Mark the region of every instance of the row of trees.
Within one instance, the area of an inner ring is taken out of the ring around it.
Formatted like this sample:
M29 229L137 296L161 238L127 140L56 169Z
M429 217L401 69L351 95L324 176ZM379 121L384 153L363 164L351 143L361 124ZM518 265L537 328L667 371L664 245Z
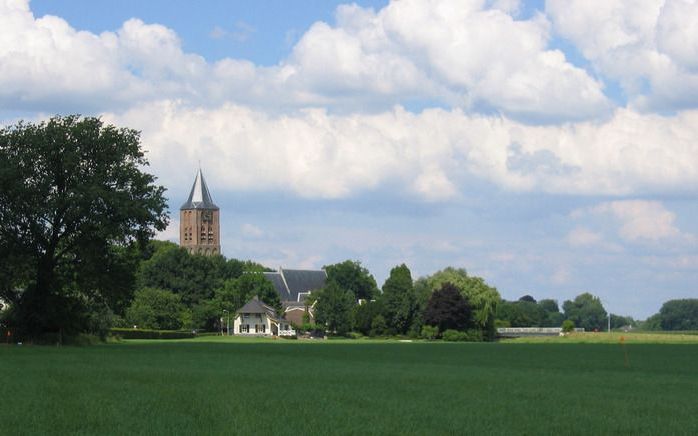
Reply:
M601 330L606 329L608 324L608 315L599 298L589 293L582 293L573 299L564 301L561 312L556 300L548 299L537 301L531 295L524 295L517 301L502 301L497 312L497 325L503 327L560 327L564 320L571 320L576 327L581 327L588 331ZM632 318L615 315L611 315L612 328L617 328L635 323Z
M481 337L490 338L494 337L495 316L500 296L496 289L486 284L482 278L469 276L464 269L447 268L432 275L414 281L408 267L404 264L394 267L379 292L374 277L358 262L346 261L340 264L325 266L328 276L326 287L311 296L316 303L316 321L332 332L342 334L353 331L366 335L403 335L420 336L425 326L437 328L436 335L448 330L475 330Z

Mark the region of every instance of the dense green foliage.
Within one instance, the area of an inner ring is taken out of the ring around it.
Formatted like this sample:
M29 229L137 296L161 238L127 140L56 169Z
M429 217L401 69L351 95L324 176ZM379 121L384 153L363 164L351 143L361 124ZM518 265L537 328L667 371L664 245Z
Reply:
M413 322L416 312L416 297L414 293L412 276L408 267L403 264L392 269L388 278L383 285L380 300L382 304L382 313L388 328L391 332L399 334L406 334Z
M0 130L0 298L11 304L5 319L18 337L36 338L47 333L69 335L84 331L102 330L103 324L94 320L102 320L122 308L133 292L133 272L139 248L158 230L163 230L167 223L164 188L156 185L154 177L142 170L148 163L141 149L139 133L134 130L105 125L100 119L75 116L58 117L36 124L22 122Z
M468 275L465 270L449 267L437 272L430 276L424 277L418 280L415 286L421 307L425 307L431 293L440 288L445 283L450 283L456 286L472 308L473 320L479 329L483 331L487 337L493 338L497 307L501 298L496 288L487 285L482 278Z
M528 294L517 301L508 301L504 300L498 305L496 318L501 326L512 327L559 327L564 319L564 315L560 313L556 300L546 299L536 302L534 298Z
M629 369L618 345L531 344L397 343L278 341L203 342L199 339L176 342L139 341L90 347L0 347L1 393L12 401L0 409L2 434L150 434L154 435L265 434L285 435L348 434L498 434L517 435L578 434L683 435L695 434L698 409L698 347L687 345L628 345ZM280 392L293 393L298 400L270 401L269 407L250 407L249 394L276 399Z
M166 290L151 288L144 288L139 290L135 294L134 299L126 314L126 320L129 325L137 326L142 329L165 330L176 330L182 328L186 317L186 308L182 303L179 295Z
M661 308L659 313L660 317L660 323L663 330L698 330L698 299L679 299L665 302Z
M561 327L563 332L567 333L571 332L575 329L575 325L574 321L567 319L569 320L564 320Z
M363 299L364 300L371 300L377 295L378 291L377 285L374 278L367 269L363 267L359 261L346 260L346 261L339 263L325 266L322 268L326 271L328 283L334 282L342 289L352 292L355 300Z
M341 335L350 331L352 324L351 316L353 307L355 304L354 293L341 287L337 282L330 281L320 292L317 298L315 320L320 324L326 326L328 331Z
M603 330L607 325L607 313L602 304L599 298L589 293L584 293L579 295L572 301L568 300L563 303L563 307L565 318L574 321L576 327L581 327L588 331Z
M256 295L264 302L277 310L282 309L279 296L271 283L260 272L266 270L263 266L253 262L234 259L226 259L222 256L205 256L193 254L171 242L154 241L148 246L147 255L138 268L136 284L138 289L157 288L176 295L184 306L179 316L181 323L176 327L166 328L181 328L212 331L221 329L221 319L226 309L234 317L234 312ZM133 317L133 306L138 304L135 299L129 308L130 318L125 320L124 325L141 325Z

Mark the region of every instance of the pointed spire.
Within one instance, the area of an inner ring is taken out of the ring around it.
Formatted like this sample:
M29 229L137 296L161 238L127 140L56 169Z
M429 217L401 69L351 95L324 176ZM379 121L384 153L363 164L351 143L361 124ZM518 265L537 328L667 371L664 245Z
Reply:
M187 201L181 206L180 210L193 209L203 209L218 210L219 208L213 202L203 176L201 168L199 169Z

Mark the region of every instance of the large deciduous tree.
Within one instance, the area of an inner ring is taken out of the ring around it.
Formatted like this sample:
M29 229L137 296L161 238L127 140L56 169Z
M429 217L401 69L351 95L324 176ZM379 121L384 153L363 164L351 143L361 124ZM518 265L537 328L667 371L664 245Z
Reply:
M21 123L0 129L0 298L10 303L9 323L19 336L36 337L45 332L72 333L86 330L86 315L90 307L110 305L110 296L127 290L113 287L122 274L130 274L128 264L132 258L124 254L129 248L142 245L158 230L163 230L167 224L165 189L155 184L155 177L143 170L148 163L141 149L139 133L134 130L107 125L97 118L82 118L78 116L58 116L42 123Z
M670 300L664 303L661 308L659 313L661 326L663 330L698 330L698 299L678 299L676 300Z
M424 312L424 323L430 325L438 327L440 332L450 329L463 330L472 326L471 312L471 308L468 301L464 298L459 289L453 284L446 282L441 285L441 288L433 292L430 297Z
M134 325L146 329L157 329L174 330L182 328L184 323L186 308L182 303L180 296L166 290L151 288L146 288L136 291L133 302L126 312L126 319L129 325Z
M352 309L355 303L354 295L351 291L343 289L335 282L330 282L316 295L317 301L315 309L315 318L318 323L326 326L327 330L341 335L347 332L351 329L351 321Z
M416 303L413 286L413 282L410 270L404 263L392 269L382 288L383 293L380 299L382 303L383 313L388 329L400 334L406 333L411 326L416 308Z
M468 275L465 269L460 269L448 267L443 270L437 272L430 276L419 279L416 285L421 304L425 304L432 292L440 287L445 283L450 283L459 289L464 298L468 301L472 308L474 321L477 327L482 330L487 337L493 338L495 334L494 324L498 305L501 300L500 295L496 288L489 286L482 278Z
M584 293L579 295L572 301L568 300L563 303L563 309L566 318L574 322L576 327L580 327L586 330L603 330L607 323L607 313L602 304L599 298L589 293Z
M374 298L378 291L376 282L374 278L367 269L362 266L360 262L356 261L347 260L340 263L329 265L323 267L327 275L327 282L334 282L341 288L348 291L351 291L354 295L355 300L363 299L370 300Z

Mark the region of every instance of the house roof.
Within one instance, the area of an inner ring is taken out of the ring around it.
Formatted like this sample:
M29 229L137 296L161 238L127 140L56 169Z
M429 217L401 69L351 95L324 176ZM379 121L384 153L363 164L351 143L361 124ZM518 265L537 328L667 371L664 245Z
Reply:
M250 313L252 314L257 313L266 314L270 316L275 318L277 317L276 313L274 309L268 306L259 300L258 296L255 296L250 300L242 307L235 313Z
M310 292L323 288L327 277L324 270L301 270L285 269L279 268L279 271L271 272L264 272L265 277L271 281L278 293L282 302L302 302Z
M215 210L219 210L219 207L213 203L212 199L201 170L200 168L197 174L189 196L187 200L180 208L180 210L198 209Z

